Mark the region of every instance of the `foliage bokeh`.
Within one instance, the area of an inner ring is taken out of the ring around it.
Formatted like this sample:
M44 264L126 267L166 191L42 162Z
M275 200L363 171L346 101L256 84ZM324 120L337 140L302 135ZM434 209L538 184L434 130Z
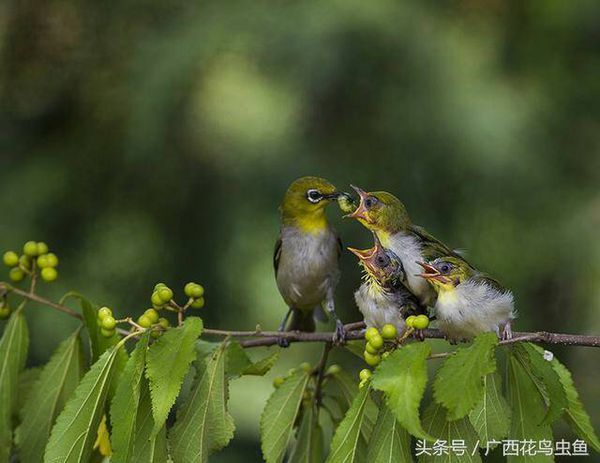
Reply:
M347 189L349 183L395 192L406 204L413 219L453 246L466 249L471 260L514 290L519 311L517 329L600 334L600 243L596 237L600 221L600 54L600 9L597 1L430 2L247 2L121 1L112 5L91 1L9 2L0 6L0 240L1 249L15 248L26 239L45 240L61 255L60 281L43 291L56 296L73 287L122 314L143 312L154 282L166 280L173 287L198 279L207 288L206 326L226 328L275 328L285 310L272 277L272 248L278 232L278 204L288 183L300 175L320 175ZM250 451L259 457L257 417L270 390L270 379L255 378L231 390L238 437L216 461L244 461ZM596 428L600 427L598 354L586 348L555 349L572 370ZM34 360L41 364L75 322L33 306L29 309ZM353 257L345 253L337 302L344 321L358 320L352 294L360 276ZM331 217L347 245L368 246L369 233L332 210ZM289 367L310 355L317 357L317 346L294 346L284 354Z

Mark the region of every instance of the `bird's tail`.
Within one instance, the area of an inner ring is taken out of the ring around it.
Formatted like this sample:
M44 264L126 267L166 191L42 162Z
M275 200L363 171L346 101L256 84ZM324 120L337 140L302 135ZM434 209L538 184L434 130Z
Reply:
M293 309L291 321L287 330L290 331L298 330L296 331L314 332L316 328L315 320L314 319L312 310L305 310Z

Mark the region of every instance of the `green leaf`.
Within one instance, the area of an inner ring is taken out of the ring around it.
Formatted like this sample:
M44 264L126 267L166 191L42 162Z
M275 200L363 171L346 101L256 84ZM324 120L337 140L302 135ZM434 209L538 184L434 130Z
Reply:
M146 376L150 383L153 413L155 423L154 432L157 433L163 426L179 392L183 381L192 361L196 358L195 344L202 331L203 326L201 318L195 317L187 317L182 326L167 330L156 342L152 344L147 354Z
M447 419L452 420L464 417L480 402L484 392L483 378L496 370L494 351L499 339L494 332L480 334L469 347L462 347L457 349L454 355L450 356L439 369L433 383L433 393L435 400L443 405L448 410Z
M19 376L25 365L29 341L27 325L24 316L22 306L11 315L0 342L0 462L5 462L9 460L12 442L13 415L19 399Z
M19 376L19 383L18 390L19 390L17 410L21 410L24 406L30 394L42 371L42 366L41 366L24 369Z
M88 333L90 343L91 363L95 363L103 352L107 350L110 347L117 344L120 339L116 334L110 338L106 338L101 335L99 326L97 320L97 307L84 296L78 292L72 291L65 294L60 301L61 305L65 301L70 298L78 300L80 305L82 314L84 318L84 324Z
M411 450L411 438L407 431L403 428L389 408L384 404L382 404L378 416L368 447L367 461L380 463L411 462L413 461Z
M565 409L564 418L576 434L587 442L596 452L600 452L600 442L587 413L584 408L574 384L571 374L567 368L555 358L552 361L552 367L557 374L566 394L567 400L567 408Z
M541 424L546 413L543 399L531 377L516 356L511 352L508 357L508 402L512 411L512 417L509 438L520 441L527 440L539 441L544 440L552 440L552 432L550 426L546 424ZM553 456L538 455L532 456L521 455L517 456L508 456L507 462L526 462L533 461L538 462L553 461Z
M531 378L544 400L544 402L548 408L542 424L551 424L562 416L564 410L567 406L567 397L558 375L554 370L551 362L544 359L544 350L541 348L531 343L521 343L513 347L513 352L517 359Z
M152 406L150 390L148 380L142 376L140 387L141 393L135 421L134 440L133 449L131 452L131 458L127 463L164 463L170 461L168 457L166 429L165 425L160 429L158 433L154 433L154 421L152 413Z
M385 392L388 406L401 424L410 434L420 438L427 439L432 439L423 429L419 417L419 407L427 382L427 371L426 360L432 350L428 343L414 343L395 350L379 366L373 375L372 388Z
M182 405L178 411L176 422L169 434L169 438L171 445L172 458L175 463L184 463L207 462L209 455L225 447L233 436L235 426L232 418L227 409L228 385L226 372L226 346L224 342L221 347L214 352L186 403Z
M93 445L97 435L97 430L103 415L110 384L114 377L116 370L118 352L122 347L118 344L103 353L98 360L85 375L77 387L74 394L69 400L57 419L52 431L45 452L44 463L59 463L87 462L91 454Z
M289 458L288 463L322 463L323 443L323 432L317 420L317 416L312 405L303 408L302 419L295 444Z
M499 441L505 438L508 434L510 426L510 409L506 400L501 393L501 379L498 373L494 372L484 377L484 392L481 400L469 414L469 418L480 439L480 446L486 448L488 442L495 441Z
M327 390L333 388L337 388L341 400L337 402L340 403L342 409L342 413L345 414L349 407L350 407L359 391L357 381L352 379L346 371L341 371L331 378L328 384ZM361 433L366 442L370 437L377 418L378 411L377 407L371 398L369 398L365 407L365 413L363 425L361 429Z
M285 454L302 399L303 394L310 376L303 370L298 370L286 379L284 383L271 394L262 413L260 425L261 433L261 444L263 456L267 463L277 463L281 462Z
M251 375L262 376L268 372L275 364L279 357L279 349L263 358L255 362L251 360L246 351L237 341L230 341L227 350L227 372L232 377L236 377L244 375Z
M344 418L337 428L334 435L329 456L326 461L328 463L352 463L360 461L364 461L364 455L366 451L364 440L360 438L365 414L365 408L369 398L369 387L363 387L356 396L351 406L347 412Z
M423 414L423 425L427 433L439 439L439 442L445 441L447 446L451 445L453 441L464 441L465 447L459 451L454 445L448 450L447 454L435 455L430 451L430 455L423 453L418 457L419 463L463 463L468 462L470 463L481 462L481 458L478 450L477 442L478 438L468 418L464 418L451 421L447 419L447 410L439 403L432 402L425 410Z
M56 418L74 392L85 370L83 353L78 329L75 333L61 343L43 369L32 389L29 398L20 414L22 424L17 428L16 441L19 448L19 461L25 463L42 461L46 445Z
M142 385L145 381L144 372L146 353L148 347L149 333L144 333L141 337L128 360L122 373L111 404L112 442L113 452L112 463L125 463L131 461L135 439L136 421L140 403Z
M366 345L366 341L364 340L353 340L355 341L350 341L346 343L344 347L350 352L361 359L362 360L364 360L364 353Z

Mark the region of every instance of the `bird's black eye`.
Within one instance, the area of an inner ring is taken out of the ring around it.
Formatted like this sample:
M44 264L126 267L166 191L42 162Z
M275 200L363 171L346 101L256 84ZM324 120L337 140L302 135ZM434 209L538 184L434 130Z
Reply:
M322 194L319 190L313 189L309 189L306 194L307 195L307 199L312 203L317 203L323 199L323 195Z
M439 267L439 269L440 273L444 274L448 274L450 271L452 267L451 264L447 263L442 263Z
M367 209L369 209L373 207L378 201L377 198L373 197L374 196L369 196L364 200L364 204Z

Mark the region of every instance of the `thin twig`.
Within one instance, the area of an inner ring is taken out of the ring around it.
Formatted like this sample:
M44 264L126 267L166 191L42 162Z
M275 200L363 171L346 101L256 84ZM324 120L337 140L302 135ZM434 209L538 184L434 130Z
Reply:
M205 328L202 334L221 337L230 337L256 338L241 341L240 344L244 347L269 346L277 344L278 338L284 338L291 342L323 342L328 343L333 342L334 332L309 332L291 331L287 332L269 331L263 331L258 328L253 331L233 331ZM600 336L554 333L542 331L536 332L513 332L513 338L506 340L500 341L499 345L508 345L520 342L533 342L571 346L600 347ZM5 282L0 282L0 292L11 292L26 299L48 306L83 321L83 316L69 307L54 302L35 294L16 288ZM347 341L364 339L364 322L354 322L344 325ZM427 329L423 331L424 338L433 339L445 339L445 335L437 329ZM121 334L130 333L126 330L118 329Z
M317 377L315 389L315 402L317 406L317 412L318 412L322 399L322 386L329 353L332 347L332 343L327 341L324 345L321 357L319 363L317 367Z

